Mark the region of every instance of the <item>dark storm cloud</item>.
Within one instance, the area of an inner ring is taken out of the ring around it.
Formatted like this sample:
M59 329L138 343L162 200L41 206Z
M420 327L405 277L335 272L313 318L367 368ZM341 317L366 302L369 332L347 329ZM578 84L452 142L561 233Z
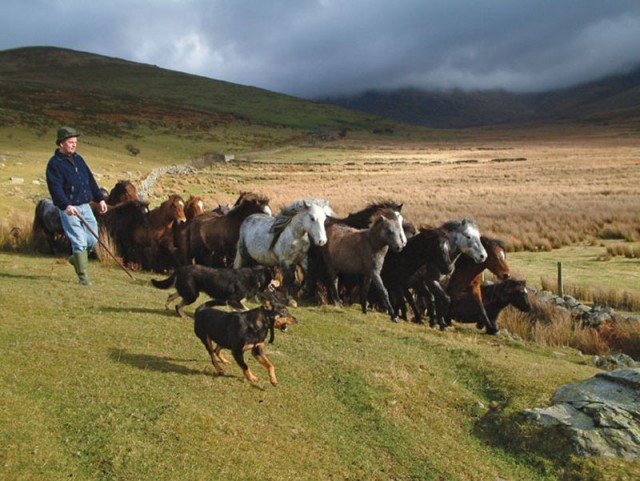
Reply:
M568 86L623 70L640 64L640 5L639 1L565 0L355 0L157 0L93 2L74 0L22 0L0 5L0 49L34 45L52 45L118 57L233 82L306 97L358 92L366 89L403 87L483 89L498 88L519 91L533 91Z

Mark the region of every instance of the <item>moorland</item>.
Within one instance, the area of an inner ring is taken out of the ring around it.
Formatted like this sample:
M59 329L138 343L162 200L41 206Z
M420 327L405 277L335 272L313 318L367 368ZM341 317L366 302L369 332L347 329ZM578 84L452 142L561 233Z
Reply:
M257 363L251 367L262 380L251 387L232 364L225 377L217 377L190 325L163 307L166 294L151 287L152 272L137 272L133 283L118 268L92 261L93 287L80 290L63 258L30 250L26 241L36 200L45 195L44 166L54 150L55 130L60 123L74 124L83 131L79 150L107 189L124 177L138 184L155 168L177 165L194 166L188 173L162 175L147 194L153 207L169 194L203 195L209 208L234 201L242 190L268 195L274 210L303 196L327 198L336 212L344 215L372 201L391 198L404 204L403 211L413 222L438 224L452 218L475 217L483 233L503 239L508 247L508 261L515 274L537 287L542 276L553 276L557 258L573 267L565 270L572 283L640 292L637 256L610 255L612 245L637 246L640 236L640 148L635 121L561 122L452 130L418 128L323 105L116 60L65 51L26 51L0 55L3 117L0 127L0 195L2 246L0 257L2 367L0 477L7 479L465 479L635 479L640 471L635 461L576 458L566 446L550 446L517 416L522 409L546 405L557 386L596 374L590 355L567 345L542 345L505 335L488 336L465 326L442 332L410 323L390 324L386 315L374 312L364 315L355 307L303 306L293 309L300 323L266 349L277 369L280 386L273 388ZM67 86L63 77L44 76L48 62L71 62L79 68L78 84ZM212 152L233 155L231 162L209 162Z

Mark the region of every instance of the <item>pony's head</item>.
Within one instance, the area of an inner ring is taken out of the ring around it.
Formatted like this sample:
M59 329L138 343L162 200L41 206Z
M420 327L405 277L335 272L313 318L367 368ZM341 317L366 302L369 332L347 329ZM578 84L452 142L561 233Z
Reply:
M457 227L451 231L454 241L461 251L473 259L477 263L483 263L487 258L487 252L482 244L478 227L474 220L465 218L457 223Z
M380 215L374 224L371 229L378 231L381 239L394 252L399 252L406 246L407 242L403 227L403 219L401 214L394 210L392 216Z
M481 241L488 255L486 262L486 268L490 270L497 278L503 281L510 277L510 270L506 260L506 249L504 244L500 239L489 238L485 236L481 236Z
M399 238L400 246L399 250L401 250L405 247L407 243L407 239L404 227L404 219L399 209L398 211L394 211L396 219L399 229ZM400 208L402 207L400 204Z
M327 242L327 236L325 228L325 222L328 216L333 214L333 213L329 206L327 201L319 199L303 200L304 210L302 221L303 227L311 239L312 242L317 246L324 246Z

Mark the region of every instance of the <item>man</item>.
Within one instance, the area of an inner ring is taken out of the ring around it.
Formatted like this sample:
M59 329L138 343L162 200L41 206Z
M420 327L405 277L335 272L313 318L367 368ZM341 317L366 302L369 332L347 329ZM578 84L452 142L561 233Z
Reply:
M107 210L107 205L91 171L82 157L76 153L78 133L75 129L67 126L58 129L56 141L58 147L47 164L46 173L47 186L53 202L59 210L61 220L64 231L71 243L72 255L68 260L74 267L81 285L91 285L87 274L88 262L88 253L96 245L97 240L80 219L82 217L94 232L98 232L97 222L89 203L91 201L99 202L98 212L103 215Z

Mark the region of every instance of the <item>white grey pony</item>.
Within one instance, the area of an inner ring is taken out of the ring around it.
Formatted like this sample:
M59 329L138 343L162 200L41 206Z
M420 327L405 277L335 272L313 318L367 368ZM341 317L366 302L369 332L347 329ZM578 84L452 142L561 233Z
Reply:
M290 293L295 280L295 267L299 264L306 273L307 253L312 242L317 246L324 246L327 241L325 226L326 217L334 215L327 201L322 199L303 199L296 201L281 209L280 213L275 217L264 214L253 214L247 217L241 225L234 264L234 268L244 267L256 264L273 267L277 266L282 270L284 288Z

